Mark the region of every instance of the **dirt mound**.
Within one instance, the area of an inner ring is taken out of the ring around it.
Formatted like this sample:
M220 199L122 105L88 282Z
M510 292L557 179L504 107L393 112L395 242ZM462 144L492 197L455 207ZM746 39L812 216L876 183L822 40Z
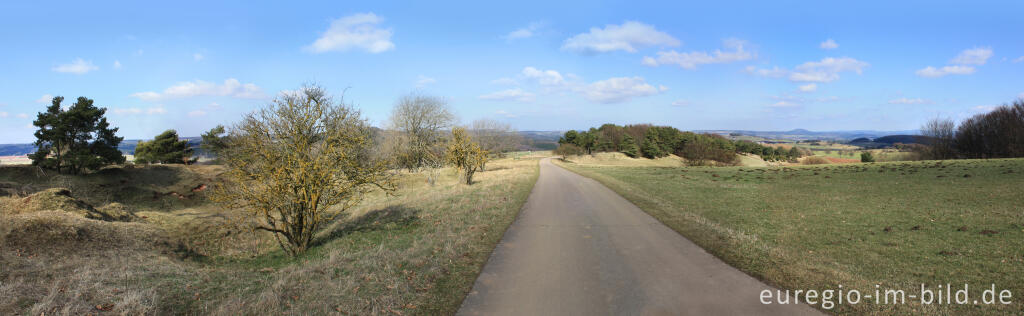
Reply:
M76 215L84 218L108 221L131 221L135 216L123 205L119 203L112 203L100 209L98 209L87 203L73 197L70 190L63 188L51 188L35 193L23 198L13 200L13 201L8 200L4 213L13 215L31 213L45 211L59 211Z

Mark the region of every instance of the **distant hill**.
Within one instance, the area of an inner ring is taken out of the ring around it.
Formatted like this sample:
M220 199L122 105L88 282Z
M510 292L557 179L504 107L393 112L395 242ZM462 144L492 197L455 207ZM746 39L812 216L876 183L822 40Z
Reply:
M759 137L767 139L802 140L816 140L847 141L859 138L877 138L889 135L897 135L916 134L918 131L885 131L863 130L841 131L811 131L804 129L795 129L787 131L762 131L740 130L696 130L693 132L719 134L725 136L732 134L738 134L748 136Z
M31 144L0 144L0 156L18 156L30 154L36 151L35 145ZM131 140L124 140L118 145L118 149L125 154L134 154L135 148L140 140L135 139ZM201 139L200 137L183 137L180 139L188 140L190 146L194 151L196 155L202 155L203 153L199 147Z

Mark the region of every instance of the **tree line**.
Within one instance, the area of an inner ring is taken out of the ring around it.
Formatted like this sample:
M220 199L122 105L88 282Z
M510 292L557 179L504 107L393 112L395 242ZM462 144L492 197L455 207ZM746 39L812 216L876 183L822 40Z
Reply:
M558 141L559 147L554 151L558 155L573 155L592 154L596 152L620 152L630 157L654 159L667 156L671 154L685 158L692 164L702 165L711 162L734 164L738 160L737 153L747 153L760 156L766 160L792 160L809 154L795 147L788 150L778 147L765 146L751 141L739 140L734 141L717 134L701 134L679 130L673 127L642 124L619 126L611 123L583 131L569 130Z
M951 119L942 119L938 118L930 120L922 126L921 132L928 140L926 145L913 147L913 150L919 153L923 159L996 158L1007 158L1024 157L1024 99L1018 99L1010 104L1004 104L986 113L978 114L964 120L958 125Z

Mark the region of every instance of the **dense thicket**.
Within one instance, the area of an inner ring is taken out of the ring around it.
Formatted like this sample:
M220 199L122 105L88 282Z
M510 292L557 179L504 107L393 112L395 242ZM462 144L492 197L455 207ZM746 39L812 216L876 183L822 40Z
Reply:
M918 150L923 159L983 158L1001 158L1024 157L1024 99L1018 99L1011 104L1007 104L996 108L990 112L976 115L961 122L958 127L951 119L932 119L922 127L922 135L929 137L928 146L923 146Z
M737 153L748 153L761 156L767 160L791 160L806 154L798 149L789 150L765 146L749 141L733 141L717 134L699 134L681 131L673 127L643 124L620 126L612 124L605 124L597 128L591 128L585 131L568 130L558 141L560 145L555 153L564 155L583 154L591 154L595 152L621 152L631 157L659 158L673 154L685 158L695 164L702 164L712 161L723 163L735 163Z
M1024 99L1019 99L1011 104L1001 106L988 113L977 115L967 119L960 124L955 134L954 141L957 150L962 157L969 158L997 158L1024 157Z
M124 139L115 135L119 128L111 128L105 117L106 109L94 107L93 100L81 96L66 110L62 108L63 97L58 96L53 98L50 106L43 112L38 113L37 118L32 124L39 128L35 133L37 151L29 156L33 165L55 169L60 173L66 171L76 173L110 164L123 163L125 158L116 146Z

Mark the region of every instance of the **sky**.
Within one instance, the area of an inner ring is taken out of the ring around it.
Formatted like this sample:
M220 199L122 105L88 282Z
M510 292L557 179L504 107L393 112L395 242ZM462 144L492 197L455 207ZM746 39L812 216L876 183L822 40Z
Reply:
M160 2L7 1L0 4L0 144L33 142L31 122L53 96L65 96L67 106L81 95L95 100L125 139L148 139L169 128L193 137L219 124L232 125L244 114L266 105L280 93L314 82L358 109L371 124L383 127L397 98L415 92L445 98L463 125L482 118L504 121L521 130L585 129L605 123L670 125L685 130L720 129L767 130L916 130L929 118L944 117L960 120L1024 96L1024 29L1021 24L1024 1L857 1L689 2L595 1L339 2L172 1Z

